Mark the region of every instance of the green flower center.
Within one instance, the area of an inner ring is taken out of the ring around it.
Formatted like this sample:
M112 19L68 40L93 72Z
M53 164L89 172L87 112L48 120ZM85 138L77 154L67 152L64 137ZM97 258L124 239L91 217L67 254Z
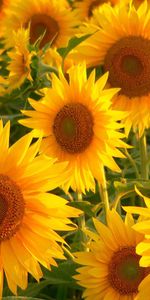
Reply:
M67 119L67 117L65 118L64 119L62 123L62 127L63 133L67 136L71 138L72 137L74 137L76 130L76 125L73 119L72 119L68 117Z
M24 209L25 205L24 201L23 196L20 189L13 180L12 180L6 175L0 174L0 242L3 241L10 239L18 230L21 224L24 213Z
M149 272L149 268L143 268L139 266L139 264L140 256L136 254L135 249L135 247L125 247L114 253L109 264L108 268L109 276L108 274L108 279L112 287L121 295L131 295L138 292L138 287L140 283L145 277Z
M93 137L93 119L91 114L87 107L80 103L71 103L73 104L68 104L63 107L57 114L54 120L53 127L53 132L57 142L61 148L63 150L68 153L73 154L81 153L81 152L85 151L90 144L91 144Z
M139 265L136 257L131 256L127 256L129 257L126 257L126 261L121 263L119 267L118 265L118 273L122 279L129 281L136 280L138 277L140 273L139 270Z
M127 55L123 57L122 62L121 69L122 67L123 72L124 72L131 76L136 76L141 74L143 70L143 67L141 62L138 57L131 55Z
M149 61L150 53L150 40L144 38L140 36L129 36L120 39L109 48L105 57L104 66L105 71L109 71L109 78L108 80L112 87L120 87L121 89L120 93L129 97L138 97L150 94L150 59Z
M45 14L40 14L40 13L32 16L25 25L25 27L28 27L30 23L30 40L31 44L34 44L41 35L44 35L40 43L40 47L42 48L46 43L50 42L55 43L56 40L59 33L59 27L57 21L52 18L52 17Z

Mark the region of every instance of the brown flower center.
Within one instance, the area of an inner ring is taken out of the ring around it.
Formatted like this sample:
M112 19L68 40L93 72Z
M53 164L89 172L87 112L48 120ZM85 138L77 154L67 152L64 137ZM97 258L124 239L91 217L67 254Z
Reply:
M24 209L25 205L24 201L23 196L20 189L12 179L11 179L6 175L0 174L0 242L3 241L10 239L18 230L21 224L24 213Z
M87 107L80 103L75 103L71 104L68 104L63 107L57 114L54 120L53 127L53 132L55 136L57 142L63 150L71 154L74 154L83 152L90 144L92 140L93 136L93 118L90 112Z
M28 21L25 25L26 28L30 23L30 40L31 44L35 43L40 36L44 34L44 35L40 44L41 49L46 43L50 42L54 43L59 33L59 27L57 21L52 18L52 17L45 14L39 14L41 13L34 15Z
M149 61L150 53L150 40L144 38L139 36L128 36L130 37L125 37L121 39L114 44L112 46L107 52L104 63L104 67L105 71L109 71L109 81L112 87L120 87L121 89L120 93L129 97L132 97L148 95L150 92L150 59Z
M135 247L125 247L120 250L114 253L109 264L108 268L109 276L108 274L108 279L112 287L121 295L130 295L138 292L138 287L141 281L147 276L149 272L149 268L143 268L139 266L139 264L140 256L136 254L135 249Z

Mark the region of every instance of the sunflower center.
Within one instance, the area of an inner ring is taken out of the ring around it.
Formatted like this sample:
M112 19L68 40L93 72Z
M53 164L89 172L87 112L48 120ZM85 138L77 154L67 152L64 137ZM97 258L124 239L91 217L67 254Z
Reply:
M150 54L150 40L137 36L128 36L130 37L125 37L121 39L114 44L110 48L107 52L104 63L104 67L105 71L109 71L109 81L112 87L120 87L121 89L120 93L129 97L132 97L148 95L150 92L150 62L149 58Z
M140 60L139 61L138 57L131 55L127 55L123 57L122 62L121 69L122 67L123 72L124 72L132 76L140 75L142 73L143 69L143 67Z
M89 7L88 13L88 17L91 17L93 12L93 8L94 9L100 5L108 1L104 0L96 0L92 2Z
M25 204L24 201L23 196L20 189L12 179L11 179L6 175L0 174L0 242L3 241L10 239L18 230L21 224L24 213L24 208Z
M28 27L29 22L30 24L30 40L31 44L34 44L39 37L44 34L40 44L41 49L46 43L50 42L54 43L54 42L56 39L59 32L59 27L57 21L52 18L52 17L45 14L39 14L41 13L34 15L30 18L30 19L25 25L25 27Z
M112 257L108 267L108 271L109 273L108 278L111 285L119 294L124 295L128 295L139 292L138 291L138 287L140 283L148 273L149 272L148 268L143 268L139 266L139 264L140 256L136 254L135 249L135 247L130 247L126 248L126 247L114 253L113 257Z
M93 118L90 112L87 107L80 103L75 103L71 104L68 104L63 107L57 114L54 120L53 127L53 132L55 136L57 142L63 150L71 154L74 154L83 152L90 144L92 140L93 136Z
M5 217L8 209L8 205L6 201L3 199L3 195L0 194L0 224L1 224Z

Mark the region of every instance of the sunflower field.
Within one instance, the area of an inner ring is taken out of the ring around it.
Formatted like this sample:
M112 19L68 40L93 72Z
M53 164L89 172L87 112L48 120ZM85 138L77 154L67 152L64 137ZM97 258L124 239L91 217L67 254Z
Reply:
M150 0L0 0L0 7L0 299L12 300L150 300Z

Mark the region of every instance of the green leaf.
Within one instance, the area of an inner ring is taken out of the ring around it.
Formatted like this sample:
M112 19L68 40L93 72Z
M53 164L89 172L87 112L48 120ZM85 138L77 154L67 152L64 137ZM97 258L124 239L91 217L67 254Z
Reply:
M45 299L39 298L25 297L11 296L7 296L9 297L3 297L2 300L43 300Z
M81 201L71 202L70 205L77 208L81 210L87 215L90 217L94 217L95 215L94 211L91 210L94 208L94 204L93 206L90 202L83 200L85 201Z
M19 296L24 296L33 297L38 296L40 291L51 283L49 280L43 280L41 281L37 283L38 282L29 283L27 289L24 291L20 289L19 290L18 292Z
M58 268L56 267L52 267L52 270L50 271L46 269L43 270L44 275L42 276L51 284L56 285L60 285L60 284L72 286L75 284L75 280L71 277L77 272L75 272L76 268L76 264L72 261L70 260L68 260L64 262L60 264L59 264Z
M62 48L58 49L59 54L64 58L67 56L70 51L82 42L88 38L91 34L87 34L79 38L78 37L74 37L71 39L70 40L67 47L66 48Z
M139 186L140 183L138 181L132 180L134 181L122 183L122 182L115 181L114 184L114 186L116 190L116 192L124 194L127 194L135 191L135 185Z

